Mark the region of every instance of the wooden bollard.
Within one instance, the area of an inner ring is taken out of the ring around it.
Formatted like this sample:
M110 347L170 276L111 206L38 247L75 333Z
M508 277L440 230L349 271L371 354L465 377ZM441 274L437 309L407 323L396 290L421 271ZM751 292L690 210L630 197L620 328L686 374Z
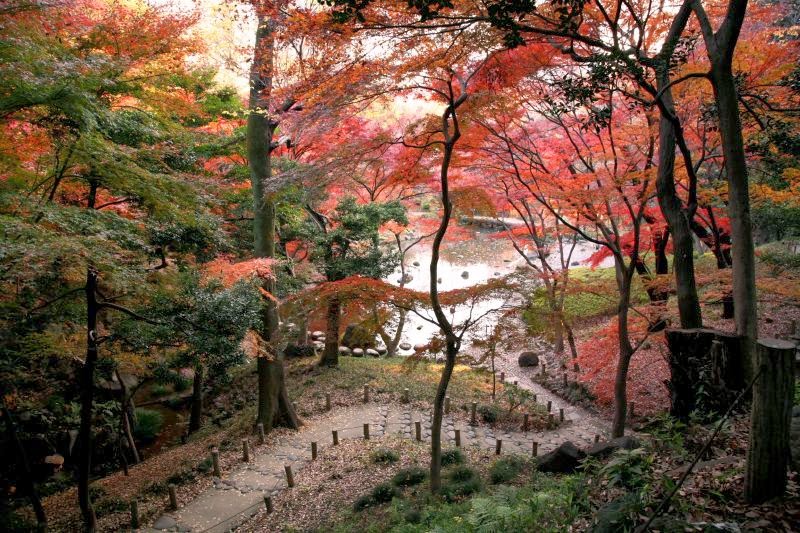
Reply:
M475 425L477 424L476 411L477 406L477 402L471 402L471 412L470 423L471 425Z
M294 487L294 480L291 465L285 465L284 467L286 476L287 486L290 488Z
M363 401L364 403L368 403L369 401L369 387L368 385L364 385L363 394Z
M455 446L460 448L461 444L461 434L460 429L454 429Z
M533 457L537 457L538 455L538 450L539 444L537 441L533 441L532 446L532 455Z
M326 393L325 396L325 410L330 412L332 408L331 395L330 393Z
M547 409L548 413L552 411L552 401L548 401L547 404Z
M177 497L176 488L175 484L168 484L169 504L169 508L173 511L178 509Z
M403 391L402 402L407 404L408 403L410 402L410 392L408 388L405 388Z
M242 454L243 462L250 462L250 450L249 441L245 438L246 439L242 439Z
M565 409L561 408L559 410L559 418L560 422L564 422L565 419L564 410Z
M594 442L595 444L599 443L600 439L600 435L599 434L595 434L594 437Z
M265 495L263 498L267 514L271 514L274 510L274 509L271 497L269 495Z
M747 454L747 462L745 480L745 500L749 503L760 503L783 495L787 484L787 477L793 397L795 388L794 371L796 344L789 341L774 339L762 339L757 342L752 368L757 377L752 390L752 409L750 419L750 439Z
M520 386L517 384L519 384L518 380L514 380L513 384L515 385L513 386Z
M527 432L529 428L529 417L530 417L529 413L526 413L522 416L524 416L523 422L523 426L522 428L523 432Z
M445 414L449 414L450 410L450 397L448 396L445 397L444 406L444 412Z
M219 462L219 451L216 447L212 449L211 453L212 459L212 469L213 475L217 477L221 477L221 472Z
M312 440L311 445L311 452L312 460L316 460L318 455L317 442Z
M421 421L415 421L415 437L417 441L421 441L422 440L421 427Z
M506 373L502 372L500 374L500 382L503 383L505 382L505 374Z
M266 439L265 435L264 424L260 422L257 425L257 431L259 440L259 444L261 445L265 444Z
M495 452L496 455L500 455L501 453L502 443L502 439L496 439L496 443Z
M138 502L134 500L130 502L130 521L131 529L135 530L139 528L140 526L139 513Z
M333 445L339 445L338 432L337 430L332 430L332 439Z
M569 386L568 385L568 379L567 374L565 371L562 375L563 385L565 387Z
M369 440L370 438L370 424L368 423L364 423L363 426L363 430L364 440Z
M292 407L295 412L298 410L298 406L296 401L294 401L290 403L292 403Z

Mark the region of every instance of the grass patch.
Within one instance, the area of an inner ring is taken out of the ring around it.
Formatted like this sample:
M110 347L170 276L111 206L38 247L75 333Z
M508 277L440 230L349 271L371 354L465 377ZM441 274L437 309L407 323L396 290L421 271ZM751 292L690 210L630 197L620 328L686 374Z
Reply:
M522 471L526 463L522 458L515 456L508 456L496 460L491 466L489 470L489 476L492 484L496 484L507 483L515 479Z
M154 440L161 430L163 423L163 416L160 412L143 408L138 408L135 410L136 416L136 421L133 432L136 438L141 441L146 442Z
M370 453L370 458L371 462L377 464L392 464L397 462L400 458L399 454L396 451L384 448L379 448Z
M422 468L414 466L397 472L392 478L391 483L398 487L404 487L417 485L423 482L427 477L428 471Z

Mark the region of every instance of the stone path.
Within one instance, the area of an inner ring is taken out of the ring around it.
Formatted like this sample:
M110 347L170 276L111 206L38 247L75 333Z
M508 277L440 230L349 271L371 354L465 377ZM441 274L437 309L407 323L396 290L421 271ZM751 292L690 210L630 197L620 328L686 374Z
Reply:
M363 438L363 423L370 421L370 437L376 438L388 433L415 438L415 421L421 421L421 439L430 442L431 410L416 410L404 405L386 405L369 404L359 408L338 411L323 419L311 421L297 432L268 450L260 449L245 463L213 480L213 486L178 511L161 515L147 531L185 531L214 533L228 531L244 523L264 504L264 495L273 495L287 488L284 466L290 465L295 475L311 460L310 443L316 441L321 449L332 444L331 429L338 429L339 439ZM595 434L602 434L600 421L583 409L569 405L523 375L507 370L506 377L512 381L517 380L519 386L534 391L541 402L552 401L555 413L563 405L567 421L555 430L540 432L496 432L489 426L458 426L452 417L446 415L443 422L443 441L449 445L455 444L455 429L461 429L461 445L495 450L497 438L502 440L502 453L532 454L533 441L538 442L539 454L547 453L568 439L581 448L593 443Z

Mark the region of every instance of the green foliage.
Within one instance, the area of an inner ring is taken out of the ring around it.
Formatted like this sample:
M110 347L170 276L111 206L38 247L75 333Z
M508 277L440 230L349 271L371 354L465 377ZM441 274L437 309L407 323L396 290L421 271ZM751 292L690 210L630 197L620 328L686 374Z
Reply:
M391 481L394 485L399 487L412 486L422 483L427 477L428 473L426 469L414 466L409 468L404 469L396 473L393 477Z
M493 484L507 483L515 479L522 471L527 462L516 456L508 456L496 460L491 466L489 472L490 479Z
M481 417L482 421L489 424L495 423L499 419L500 415L500 410L496 405L492 404L485 404L478 407L478 412Z
M480 491L482 487L480 477L475 470L465 465L461 465L454 468L447 473L446 481L441 488L440 495L448 502L453 502Z
M654 457L645 447L631 450L617 450L605 465L600 468L600 474L606 478L609 487L619 487L629 489L642 489L651 483L650 475Z
M375 486L369 494L359 497L354 504L354 508L356 511L360 511L368 507L390 502L393 498L399 494L396 488L392 485L388 483L382 483Z
M370 457L371 462L378 464L392 464L400 460L400 456L396 451L389 449L383 448L379 448L371 452Z
M148 442L154 440L160 432L163 424L163 415L158 411L142 408L136 408L136 421L133 429L134 435L139 441Z
M441 455L441 465L444 467L454 465L460 465L464 463L465 459L463 454L460 449L456 448L452 448L443 451Z

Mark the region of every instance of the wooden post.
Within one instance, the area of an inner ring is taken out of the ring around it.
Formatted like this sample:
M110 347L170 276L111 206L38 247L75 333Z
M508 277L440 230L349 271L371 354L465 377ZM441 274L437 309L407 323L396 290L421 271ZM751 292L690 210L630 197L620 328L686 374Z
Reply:
M460 429L454 429L455 439L455 446L460 448L461 444L461 434Z
M513 386L518 386L518 380L514 380L513 384L515 385Z
M537 403L537 398L538 398L537 394L533 394L533 402L536 403Z
M500 382L503 383L505 382L505 374L502 370L500 373Z
M294 487L294 480L291 465L285 465L284 467L286 476L287 486L290 488Z
M629 414L629 418L631 418L635 417L635 402L631 401L630 403L629 401L629 411L628 416Z
M422 437L421 436L421 421L415 421L415 437L417 441L421 441Z
M757 342L754 363L754 370L758 376L753 387L752 409L750 419L750 440L748 449L745 482L745 498L748 503L760 503L783 495L786 487L788 467L791 417L794 389L794 354L796 347L792 342L776 339L762 339Z
M332 439L333 445L339 445L338 432L337 430L332 430Z
M407 404L408 403L410 402L410 392L408 388L405 388L403 392L402 402Z
M471 414L470 423L471 425L475 425L477 424L476 411L477 406L477 402L472 402L471 405Z
M177 496L176 489L176 485L172 483L168 485L169 501L169 505L170 509L174 511L178 509Z
M368 423L364 423L363 426L363 430L364 440L369 440L370 438L370 431L369 433L370 428L370 424Z
M547 410L549 414L552 410L552 401L548 401L547 404Z
M542 363L541 368L541 376L543 376L543 377L547 375L546 364L547 363Z
M525 413L524 415L523 426L522 428L523 432L527 432L529 428L529 413Z
M330 393L326 393L325 396L325 410L330 412L332 408L331 395Z
M243 462L250 462L250 451L249 442L245 437L242 441Z
M594 442L595 444L599 443L600 439L600 435L599 434L595 434L594 437Z
M554 414L552 413L551 412L548 416L548 427L554 427Z
M565 387L569 386L568 385L568 379L567 374L565 371L562 375L563 385Z
M450 410L450 396L446 396L445 398L444 407L444 412L445 414L449 414Z
M273 504L270 496L266 494L263 498L267 514L271 514L274 510Z
M261 445L265 444L265 434L264 427L263 423L259 422L257 425L257 429L259 441L260 446Z
M131 529L135 530L140 527L139 513L138 502L134 500L130 502L130 519Z
M501 453L502 443L502 439L497 439L496 442L495 454L498 455L502 454Z
M574 362L573 367L573 369L575 373L579 373L580 371L580 367L578 363L576 362Z
M311 445L311 452L312 460L316 460L318 455L317 442L312 440Z
M564 422L565 419L564 410L565 409L561 408L559 410L559 416L560 422Z
M368 403L369 401L369 387L368 385L364 385L363 396L363 401L364 403Z
M211 453L212 459L212 467L213 475L217 477L221 477L221 473L219 463L219 451L216 447L212 449Z
M538 450L539 444L537 441L533 441L532 446L532 457L537 457L538 455Z

